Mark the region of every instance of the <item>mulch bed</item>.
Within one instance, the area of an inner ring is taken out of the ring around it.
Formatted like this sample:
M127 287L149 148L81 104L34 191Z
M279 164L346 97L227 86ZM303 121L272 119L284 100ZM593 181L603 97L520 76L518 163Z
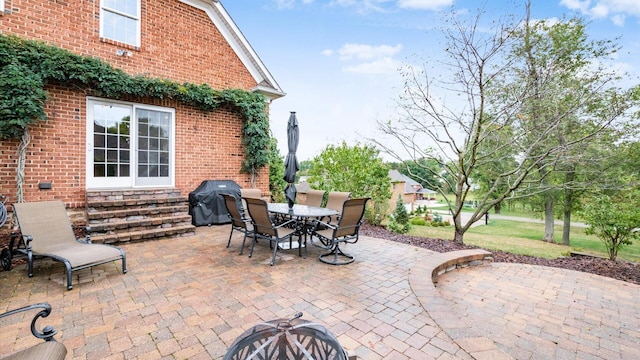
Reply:
M606 259L586 256L568 257L564 257L553 259L547 259L524 255L518 255L496 250L485 249L493 253L495 262L518 263L554 267L580 271L599 275L640 285L640 265L635 263L620 261L613 261ZM475 249L479 247L459 244L449 240L411 236L394 233L383 227L373 226L365 223L360 230L360 235L380 238L403 243L428 249L437 252L444 252L467 249Z

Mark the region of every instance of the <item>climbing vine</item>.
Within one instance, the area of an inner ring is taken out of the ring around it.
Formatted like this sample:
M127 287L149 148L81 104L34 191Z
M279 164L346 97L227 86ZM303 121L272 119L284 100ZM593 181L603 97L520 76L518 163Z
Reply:
M173 99L206 112L210 112L220 108L226 108L240 115L243 120L242 141L245 151L245 157L241 171L250 174L252 182L260 169L269 163L269 126L264 95L239 89L215 90L205 84L179 83L164 79L130 75L100 59L75 54L68 51L39 41L27 40L14 36L0 35L0 139L21 138L31 122L47 119L43 107L47 97L45 86L49 84L55 84L87 90L98 96L115 99L126 96L144 98Z

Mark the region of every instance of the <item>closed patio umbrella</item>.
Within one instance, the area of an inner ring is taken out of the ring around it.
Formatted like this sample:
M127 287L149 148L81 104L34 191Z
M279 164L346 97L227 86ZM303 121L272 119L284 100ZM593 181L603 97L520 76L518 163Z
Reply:
M296 153L299 141L299 134L298 123L295 112L291 112L288 122L287 128L288 148L288 152L285 159L285 168L284 179L288 184L285 190L285 194L289 207L292 208L295 202L297 191L294 184L296 173L299 169L299 164L296 155Z

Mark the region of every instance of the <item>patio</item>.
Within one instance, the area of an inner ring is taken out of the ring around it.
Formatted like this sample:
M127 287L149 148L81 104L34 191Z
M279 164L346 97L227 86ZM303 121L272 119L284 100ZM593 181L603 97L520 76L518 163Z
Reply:
M74 289L68 292L64 285L64 271L60 264L44 260L36 261L34 278L28 278L23 264L7 272L0 272L0 312L45 300L53 306L53 314L39 323L52 325L60 332L55 338L67 345L69 359L221 359L229 346L243 331L262 321L290 317L297 311L304 312L303 319L321 323L336 335L344 348L361 359L490 359L529 357L575 359L640 357L638 324L640 320L640 286L595 276L556 269L540 271L529 265L495 264L450 272L442 276L437 289L440 301L448 301L459 322L441 313L428 313L432 299L421 298L419 289L432 277L421 264L431 251L376 238L362 237L357 244L348 246L345 250L355 255L356 261L348 266L328 266L317 261L320 250L310 247L308 259L299 258L296 251L281 251L275 265L269 266L271 251L266 243L257 243L253 258L238 255L241 234L234 236L229 249L225 247L230 225L197 228L196 235L183 238L125 244L129 272L123 276L115 263L74 272ZM32 313L22 318L4 321L0 341L0 356L9 354L38 342L27 329ZM499 325L521 326L527 335L500 341ZM526 297L527 282L532 282L541 295L534 299ZM563 320L540 311L540 307L572 315ZM555 340L548 337L545 323L558 330ZM553 279L561 279L562 290L554 285L544 290ZM606 299L605 307L592 299ZM573 311L577 303L583 312ZM584 300L588 307L579 305Z

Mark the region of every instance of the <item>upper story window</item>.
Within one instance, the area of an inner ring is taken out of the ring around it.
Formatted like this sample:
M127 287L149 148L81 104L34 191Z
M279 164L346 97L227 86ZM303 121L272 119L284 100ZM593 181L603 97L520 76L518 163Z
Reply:
M140 46L140 0L101 0L101 11L100 22L101 26L100 33L101 37L106 38L134 46Z
M4 12L5 8L5 2L4 0L0 0L0 14L1 16Z

